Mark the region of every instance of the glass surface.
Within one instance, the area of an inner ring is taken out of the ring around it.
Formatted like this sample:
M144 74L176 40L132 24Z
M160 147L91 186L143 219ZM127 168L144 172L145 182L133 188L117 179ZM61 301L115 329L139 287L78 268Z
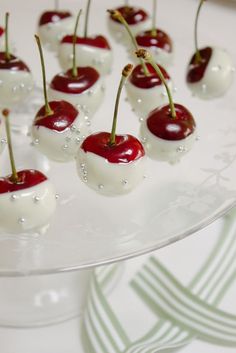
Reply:
M191 96L184 81L186 66L193 51L193 19L196 9L196 3L188 0L183 0L181 9L177 1L160 1L160 26L172 36L175 46L175 64L168 70L176 85L175 101L186 105L193 113L197 122L199 139L190 153L183 158L179 164L174 165L148 160L147 177L140 186L128 195L114 198L101 196L90 189L78 179L75 163L63 164L51 163L31 146L29 137L22 138L23 134L18 132L14 136L17 165L20 168L39 168L49 175L59 194L58 209L47 233L42 236L14 236L0 235L0 276L51 273L61 271L85 268L134 256L160 248L185 237L205 226L226 212L236 204L236 122L235 118L236 104L235 96L236 90L236 81L224 97L210 101L202 101ZM234 13L231 7L222 7L210 2L205 5L207 9L203 10L199 32L199 39L202 46L209 44L226 48L235 60L236 50L234 44ZM115 96L121 69L129 60L126 52L120 44L115 44L110 37L114 50L114 69L112 74L106 81L107 88L105 102L92 120L92 131L110 130ZM124 102L125 92L120 108L117 132L138 134L139 122L127 102ZM94 3L93 14L98 10L105 19L105 8L116 5L117 1L103 1ZM9 171L6 148L1 158L4 174ZM55 57L46 53L50 69L55 66L58 70ZM105 20L99 22L98 29L105 33ZM32 62L37 61L35 51ZM94 22L98 21L95 15Z

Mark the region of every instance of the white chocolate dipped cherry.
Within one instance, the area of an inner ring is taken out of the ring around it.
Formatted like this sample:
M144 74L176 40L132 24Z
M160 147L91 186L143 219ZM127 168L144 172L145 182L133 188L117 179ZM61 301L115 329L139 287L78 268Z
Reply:
M135 137L129 134L123 135L116 135L116 128L118 107L122 88L127 77L130 73L132 69L132 65L127 65L123 70L116 101L112 128L112 132L101 132L95 133L87 137L83 142L78 151L77 160L77 167L79 176L84 183L99 193L109 196L126 194L131 191L143 180L146 167L146 159L144 149L140 141Z
M88 123L83 112L79 110L69 102L61 100L48 102L46 87L46 77L45 68L42 49L39 37L35 36L38 46L40 55L43 78L43 84L45 104L37 113L33 122L31 132L34 144L40 151L50 159L59 162L68 162L75 158L76 153L82 140L88 135Z
M153 0L152 24L152 28L138 33L135 38L137 43L140 48L144 48L145 50L149 50L156 62L164 67L170 66L173 62L174 53L173 48L173 44L172 40L168 34L159 28L156 27L156 16L157 0Z
M110 11L118 11L124 18L129 25L133 35L136 36L140 32L148 29L150 25L149 17L147 13L144 9L127 5L127 4ZM113 16L111 12L108 18L108 28L110 33L116 40L125 44L128 42L128 37L126 32L124 28L118 19Z
M30 169L26 170L16 171L13 154L10 134L10 130L8 118L9 112L8 110L3 110L3 116L5 117L10 159L12 170L12 174L8 176L0 178L0 232L15 234L38 232L40 233L46 230L56 209L56 200L54 187L45 175L39 171Z
M150 53L142 49L137 52L137 56L144 58L147 62L151 64L165 85L169 100L169 104L157 108L151 111L147 117L142 123L140 129L140 135L145 147L145 151L149 157L155 160L166 161L173 164L179 161L192 147L196 139L196 123L190 111L182 105L173 102L169 88L161 71L154 61Z
M8 23L9 13L6 13L5 19L6 23L5 28L5 51L0 52L0 106L12 107L17 104L21 103L27 99L33 89L34 84L32 75L27 65L20 59L13 55L9 53L8 36Z
M187 69L187 74L186 78L188 87L191 91L193 95L203 99L211 99L219 97L225 94L233 82L233 72L235 71L231 57L226 50L216 47L207 47L200 49L198 47L198 39L197 35L198 21L201 8L205 0L200 0L200 4L199 4L195 22L195 52L191 59Z
M94 67L101 75L105 75L110 73L113 60L113 57L111 47L107 39L102 35L88 36L88 22L90 5L91 1L87 0L86 18L84 32L84 36L76 36L76 41L75 46L76 56L80 60L75 64L81 67L88 66ZM67 35L63 37L59 45L58 56L59 62L63 70L71 69L71 65L73 58L73 54L72 49L73 47L74 35Z
M77 66L76 52L75 48L76 42L76 35L79 19L81 14L81 10L77 17L76 23L74 31L73 50L73 58L72 67L65 72L60 73L55 76L52 80L49 86L48 92L50 100L65 100L76 106L77 106L83 110L87 116L91 117L94 114L101 104L103 100L105 87L103 78L98 72L95 68L89 66L83 67Z
M55 9L46 11L42 13L39 19L38 24L38 34L41 40L42 44L46 46L50 50L56 52L61 39L67 34L71 33L73 31L74 23L74 18L70 12L68 11L58 9L58 1L55 1Z
M162 81L153 68L152 65L145 63L142 58L139 58L139 64L135 67L130 76L127 82L126 86L127 98L133 109L140 119L142 121L147 115L151 110L168 102L168 98L167 96L165 87ZM136 41L134 37L131 32L130 28L128 24L122 15L118 11L108 10L111 14L111 15L122 23L127 31L135 51L139 49ZM160 67L160 71L161 70L171 91L173 90L173 84L171 79L169 75L164 68Z

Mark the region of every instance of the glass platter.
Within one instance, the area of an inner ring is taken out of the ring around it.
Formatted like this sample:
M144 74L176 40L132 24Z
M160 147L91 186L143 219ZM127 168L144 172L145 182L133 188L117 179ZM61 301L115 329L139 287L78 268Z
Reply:
M159 1L159 26L172 36L175 46L175 63L169 70L177 88L175 101L186 105L193 113L197 122L199 139L192 150L178 164L174 165L149 160L146 177L143 183L130 194L118 197L104 197L91 190L78 179L75 163L63 164L51 163L31 146L29 137L25 136L25 131L14 133L15 154L18 168L37 168L48 174L55 186L59 196L56 214L47 233L40 236L12 235L0 234L0 276L7 276L50 273L85 268L131 257L152 251L188 236L223 215L236 204L236 99L236 80L224 97L210 101L202 101L191 96L184 82L186 65L193 51L193 20L196 9L196 2L187 0L179 2L170 0ZM202 46L209 44L224 47L229 51L235 61L236 51L232 29L235 15L232 10L232 6L223 8L210 1L203 10L199 30L199 39ZM36 78L40 83L40 71L38 67L38 54L32 37L38 15L43 9L48 7L47 2L43 1L38 4L22 4L17 22L21 16L26 16L29 22L22 27L17 23L12 32L15 36L14 41L19 44L18 55L30 63ZM124 48L109 38L114 49L114 67L112 75L106 79L106 94L104 103L93 119L91 127L92 131L110 130L114 102L121 69L130 60ZM94 1L91 13L91 27L90 32L106 33L105 9L120 4L119 0ZM139 122L126 101L124 92L120 108L117 132L138 134ZM60 70L56 60L52 53L45 52L49 79ZM8 154L6 149L0 158L3 175L9 172ZM30 122L34 114L25 112L21 109L19 115L13 114L13 119L21 118ZM3 1L2 11L8 10L14 12L14 1ZM76 2L71 0L63 4L72 9L78 10ZM223 17L228 26L218 26ZM98 21L96 13L101 12L102 20ZM146 6L151 13L151 1ZM184 21L179 21L184 12ZM33 97L29 105L34 104ZM31 34L27 26L32 29ZM28 40L23 40L22 35Z

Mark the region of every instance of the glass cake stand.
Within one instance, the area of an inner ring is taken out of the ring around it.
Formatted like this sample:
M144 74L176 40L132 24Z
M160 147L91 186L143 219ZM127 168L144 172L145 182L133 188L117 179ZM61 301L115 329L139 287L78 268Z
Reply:
M47 174L55 185L59 196L57 211L46 234L42 235L14 235L0 234L0 325L27 326L46 324L65 319L81 312L91 271L95 266L107 264L140 255L161 248L190 235L217 219L236 205L236 125L235 120L236 102L235 98L236 81L224 97L210 101L202 101L191 96L184 82L186 65L193 50L192 29L196 4L186 0L182 0L184 11L188 14L182 27L178 23L176 13L181 10L176 2L170 0L161 3L163 15L160 20L160 27L166 28L172 36L175 43L175 65L169 69L177 87L176 101L189 107L196 119L199 138L194 147L178 164L174 165L149 160L146 178L138 188L126 196L114 197L104 197L91 190L79 180L74 162L64 165L50 162L35 149L24 130L14 132L15 155L18 168L33 168L40 169ZM216 18L225 17L225 21L229 22L234 20L232 9L208 3L208 10L212 31L208 32L209 22L203 12L199 34L203 45L210 44L228 48L235 61L236 49L232 47L233 35L228 28L219 28ZM110 130L113 108L113 104L121 69L128 61L128 56L122 46L114 43L111 39L114 49L114 72L106 81L106 98L101 108L92 121L92 131ZM120 108L118 127L118 133L131 133L138 135L139 121L132 111L128 103L123 101ZM100 11L105 18L105 9L117 5L116 1L104 0L93 4L92 15ZM2 172L9 173L9 167L6 148L1 157ZM52 75L56 73L52 69L56 64L56 58L46 53ZM105 34L105 21L99 21L99 29ZM13 1L3 1L3 6L13 7ZM37 61L37 51L31 54L33 63ZM34 3L36 14L42 11L38 4ZM23 4L20 11L33 11ZM36 20L28 17L33 29ZM30 122L33 116L25 111L24 124L28 113ZM71 0L67 6L77 7ZM38 69L34 68L38 78L40 74ZM48 7L44 1L40 6Z

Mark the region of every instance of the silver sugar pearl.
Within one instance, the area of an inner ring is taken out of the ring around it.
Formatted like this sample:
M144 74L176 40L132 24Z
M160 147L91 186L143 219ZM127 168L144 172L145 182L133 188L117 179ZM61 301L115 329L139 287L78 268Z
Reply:
M122 185L125 186L128 184L128 181L125 179L122 180Z
M101 191L104 187L104 185L103 184L99 184L98 187Z
M75 132L77 128L76 127L75 125L72 125L70 128L71 131L74 132Z
M18 223L21 224L25 223L25 218L22 217L18 219Z
M138 98L140 99L137 99L137 102L138 104L142 103L142 99Z
M40 197L39 196L35 196L33 200L34 200L35 203L38 203L40 201Z
M62 146L63 151L64 150L68 149L68 145L66 144Z
M13 194L12 196L11 194L10 200L12 201L16 201L18 199L17 195Z
M59 198L59 194L55 194L55 199L58 200Z

